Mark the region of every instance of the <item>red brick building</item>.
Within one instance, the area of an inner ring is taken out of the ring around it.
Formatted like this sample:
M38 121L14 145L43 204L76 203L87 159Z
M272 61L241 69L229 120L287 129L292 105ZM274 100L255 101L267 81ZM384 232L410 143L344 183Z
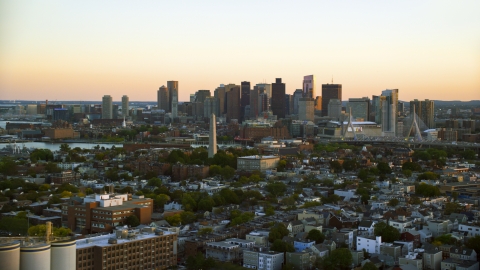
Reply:
M191 177L201 178L205 178L208 177L209 173L209 166L195 165L176 164L172 166L172 180L177 181L181 181L187 179Z

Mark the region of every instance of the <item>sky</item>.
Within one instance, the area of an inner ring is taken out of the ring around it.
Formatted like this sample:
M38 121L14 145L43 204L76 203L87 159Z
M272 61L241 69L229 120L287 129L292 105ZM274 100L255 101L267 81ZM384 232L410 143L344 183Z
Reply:
M321 83L342 83L344 100L350 98L379 95L383 89L399 88L399 99L406 101L417 99L458 100L480 100L480 0L446 1L360 1L356 0L326 1L207 1L97 1L1 0L0 5L0 100L101 100L103 95L111 95L114 101L120 101L123 95L128 95L131 101L156 101L157 90L169 80L179 81L179 99L186 102L196 90L207 89L212 91L221 84L251 81L252 85L263 82L272 83L279 77L286 83L286 92L290 94L302 86L303 76L313 74L316 81L316 94L321 96Z

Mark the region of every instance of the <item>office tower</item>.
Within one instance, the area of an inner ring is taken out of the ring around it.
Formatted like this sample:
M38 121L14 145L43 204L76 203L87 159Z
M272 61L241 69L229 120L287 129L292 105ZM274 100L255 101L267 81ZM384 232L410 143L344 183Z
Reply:
M210 123L209 142L208 157L212 159L217 152L216 132L216 118L215 114L212 113L210 117Z
M382 131L384 134L384 136L397 136L397 132L396 128L398 116L397 117L398 94L398 89L389 89L382 91L382 96L384 96L386 100L382 101Z
M244 81L242 82L241 83L241 104L240 108L241 112L241 121L245 120L248 116L249 115L245 115L245 110L246 106L250 104L250 93L251 89L250 82Z
M127 95L123 95L122 98L122 117L128 117L129 105L129 97Z
M277 115L277 119L281 119L285 118L285 83L282 83L282 79L277 77L275 83L272 84L272 107L271 105L273 115Z
M426 99L427 100L421 101L420 101L416 99L412 101L410 101L410 116L411 118L414 110L418 116L428 128L435 128L434 113L434 102L435 101Z
M268 112L269 110L269 97L267 93L263 92L259 94L258 105L258 114L261 115L265 112Z
M203 103L206 98L211 96L211 94L210 90L198 90L195 94L195 102L199 102Z
M303 96L315 99L316 95L315 94L315 82L314 75L306 75L308 76L304 76L303 83Z
M204 102L204 117L207 118L212 114L218 115L218 99L215 97L207 97Z
M174 118L178 117L178 90L177 92L175 88L172 92L172 108L172 118Z
M380 125L381 125L382 121L382 100L386 98L385 97L373 95L372 98L372 104L370 117L370 121L372 121Z
M159 89L157 93L157 105L158 109L163 110L165 110L165 112L170 112L169 101L169 93L168 88L163 85L159 88Z
M119 111L119 105L117 104L113 104L112 107L112 119L118 119Z
M263 89L263 92L267 94L269 102L269 107L270 105L270 100L272 96L272 85L270 84L263 83L259 83L255 85L259 87L259 89Z
M317 111L321 111L322 109L322 98L321 96L317 96L315 100L315 110Z
M337 121L341 121L342 111L341 113L342 104L340 100L336 99L330 99L328 106L328 117L329 117Z
M177 105L178 103L178 94L179 88L178 81L167 81L168 94L169 102L169 107L168 105L169 111L170 109L173 114L173 101L174 93L176 93L177 101ZM168 110L167 112L169 112Z
M222 116L226 113L225 108L225 87L222 83L220 86L215 89L214 93L214 97L217 98L217 103L218 101L217 107L219 111L219 115Z
M202 102L193 102L192 104L191 102L192 108L192 116L193 116L195 120L203 120L204 114L204 103Z
M28 104L26 107L26 112L28 115L32 115L37 114L37 104Z
M405 111L405 106L404 104L406 103L399 101L398 100L397 109L398 107L397 114L399 116L400 116L404 115Z
M240 86L238 85L230 84L225 86L226 92L226 107L227 121L229 122L233 119L237 119L237 122L240 118Z
M307 97L305 98L300 98L299 103L299 109L298 118L299 120L308 121L314 121L314 104L315 100L312 98Z
M347 104L347 112L351 112L351 116L354 121L367 121L369 120L370 110L370 99L367 97L363 97L361 98L349 98L349 100Z
M259 97L259 90L257 86L254 86L253 90L251 90L250 95L250 117L251 119L255 119L258 117L259 113L259 101L258 103Z
M104 95L102 99L102 119L111 119L113 118L112 103L112 97L109 95Z
M68 109L62 108L54 108L52 117L54 121L62 120L63 121L68 121L69 116Z
M322 116L328 116L328 105L331 99L336 99L340 101L341 104L342 100L342 85L340 84L322 84Z
M301 97L302 99L303 95L303 90L301 89L297 89L293 94L293 98L292 96L293 102L293 114L298 114L299 112L299 103L298 103Z
M293 109L292 95L288 94L285 94L285 113L286 115L290 115L292 113Z

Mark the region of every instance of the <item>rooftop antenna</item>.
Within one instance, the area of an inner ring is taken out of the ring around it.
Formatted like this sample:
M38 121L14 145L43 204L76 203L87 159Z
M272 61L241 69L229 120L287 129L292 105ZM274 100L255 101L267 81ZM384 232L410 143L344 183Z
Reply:
M331 83L333 84L333 74L332 77Z

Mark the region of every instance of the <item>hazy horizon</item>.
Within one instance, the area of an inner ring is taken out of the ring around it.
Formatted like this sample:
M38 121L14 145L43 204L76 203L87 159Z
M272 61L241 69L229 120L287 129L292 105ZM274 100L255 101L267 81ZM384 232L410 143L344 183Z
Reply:
M263 1L228 2L224 1L172 1L168 2L88 1L77 2L6 0L0 3L0 100L101 100L103 95L111 95L114 101L120 101L123 95L128 95L131 101L156 101L157 89L169 80L179 81L179 101L189 101L189 95L200 89L214 90L218 85L250 81L252 86L261 82L272 83L279 77L286 85L286 92L290 94L301 87L303 76L314 74L316 81L316 95L321 96L321 84L334 82L343 85L343 100L350 98L378 95L385 89L399 89L399 99L406 101L417 99L470 101L480 99L480 40L480 1L409 1L395 2L373 1L299 1L295 2Z

